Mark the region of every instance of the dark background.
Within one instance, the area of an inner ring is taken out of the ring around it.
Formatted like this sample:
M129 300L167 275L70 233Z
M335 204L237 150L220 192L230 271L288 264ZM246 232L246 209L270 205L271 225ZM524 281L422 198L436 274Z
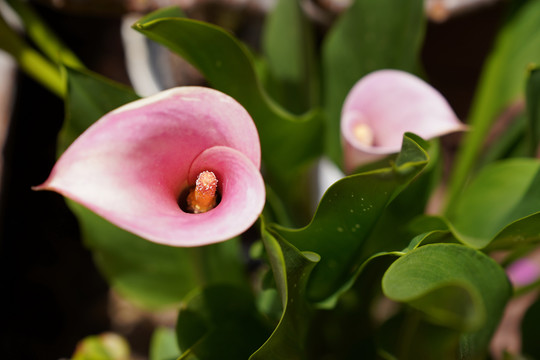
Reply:
M63 102L22 74L18 74L15 101L6 144L3 151L4 164L0 203L0 263L2 275L0 357L4 359L55 359L72 356L76 342L88 335L101 333L110 329L110 320L107 314L107 286L93 264L91 255L81 244L77 223L64 204L62 197L56 193L31 191L31 186L40 184L46 179L55 161L55 140L63 118ZM461 119L466 119L481 68L505 13L505 4L500 2L453 18L441 24L429 23L426 35L422 58L428 81L444 94ZM82 60L88 68L120 82L129 83L124 66L121 41L119 32L120 18L112 15L101 17L61 13L44 6L37 6L38 11L64 41ZM144 352L144 343L133 344L135 349ZM455 146L458 138L450 138L447 142L450 147Z

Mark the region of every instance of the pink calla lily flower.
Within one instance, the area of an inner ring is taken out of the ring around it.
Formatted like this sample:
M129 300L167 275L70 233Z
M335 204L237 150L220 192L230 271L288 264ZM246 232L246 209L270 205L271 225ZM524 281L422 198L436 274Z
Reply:
M540 278L540 265L533 260L527 258L523 258L516 261L509 266L506 271L509 278L512 284L517 287L524 286L531 284Z
M466 126L460 122L448 103L438 91L422 80L415 76L399 70L381 70L369 74L358 81L349 93L342 108L341 123L341 131L344 148L344 163L346 171L350 172L359 166L382 158L400 150L404 133L411 132L425 139L429 139L453 132L466 130Z
M231 97L215 90L201 87L182 87L168 90L123 106L105 115L82 134L59 159L45 183L35 188L55 191L83 205L112 223L139 236L160 244L185 247L205 245L229 239L245 231L256 221L265 204L265 185L259 170L261 157L259 137L253 121L245 109ZM194 186L198 177L203 171L218 179L211 182L222 198L215 207L202 213L192 213L180 207L179 199L190 186Z

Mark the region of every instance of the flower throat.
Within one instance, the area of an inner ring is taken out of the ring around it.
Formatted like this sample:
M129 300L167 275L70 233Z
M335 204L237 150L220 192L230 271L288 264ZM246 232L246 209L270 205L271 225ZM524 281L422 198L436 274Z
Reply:
M195 186L190 187L185 190L180 197L179 204L183 211L197 214L206 212L212 209L219 204L220 196L217 188L218 180L215 174L210 171L203 171L198 175Z

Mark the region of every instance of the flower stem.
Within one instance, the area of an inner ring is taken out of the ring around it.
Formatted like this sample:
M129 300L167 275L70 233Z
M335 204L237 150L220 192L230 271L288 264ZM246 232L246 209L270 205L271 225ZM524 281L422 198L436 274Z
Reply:
M19 36L6 22L0 14L0 32L3 36L0 36L0 48L11 54L18 63L21 69L26 73L59 97L63 98L66 91L64 82L59 68L50 62L24 42Z
M24 24L26 33L43 52L47 56L54 62L59 64L63 64L76 69L84 69L85 67L75 54L63 44L61 40L56 36L27 3L20 0L5 0L9 5L20 17Z

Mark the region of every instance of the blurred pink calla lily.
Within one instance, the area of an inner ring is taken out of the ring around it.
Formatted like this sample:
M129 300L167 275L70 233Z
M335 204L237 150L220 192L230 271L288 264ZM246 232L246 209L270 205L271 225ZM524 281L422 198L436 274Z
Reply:
M350 172L359 166L382 158L400 150L404 133L411 132L425 139L429 139L453 132L465 130L466 126L460 122L448 103L438 91L422 80L411 74L397 70L380 70L367 75L358 81L349 93L342 108L341 123L341 131L344 148L344 163L346 171Z
M212 89L200 87L182 87L168 90L153 96L127 104L107 114L88 129L71 145L59 159L45 183L35 188L55 191L85 206L114 224L137 235L157 243L185 247L205 245L226 240L242 233L254 223L262 211L265 201L265 187L260 171L260 143L256 127L246 110L231 97ZM180 208L179 198L189 186L194 186L199 173L210 170L218 179L217 190L221 197L216 207L204 213L191 213Z

